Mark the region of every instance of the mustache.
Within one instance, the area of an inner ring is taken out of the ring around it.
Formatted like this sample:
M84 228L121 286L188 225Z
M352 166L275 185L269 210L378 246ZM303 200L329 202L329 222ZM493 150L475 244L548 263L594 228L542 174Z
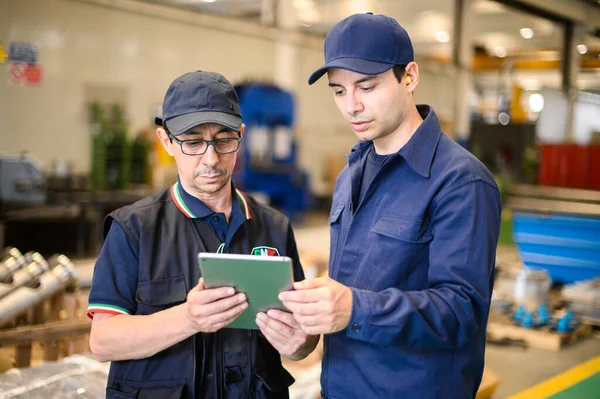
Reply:
M211 176L209 177L217 176L221 176L226 175L226 170L221 168L215 167L206 166L199 169L195 170L194 175L194 177L205 176Z

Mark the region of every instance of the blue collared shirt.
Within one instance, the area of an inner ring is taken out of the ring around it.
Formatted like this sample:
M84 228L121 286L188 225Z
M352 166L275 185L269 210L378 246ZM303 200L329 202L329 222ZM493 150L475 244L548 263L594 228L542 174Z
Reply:
M359 202L360 183L372 142L359 142L348 157L349 163L337 179L330 218L331 244L329 271L332 278L351 288L353 299L351 321L345 330L326 336L321 382L324 394L331 398L474 398L482 377L485 346L485 332L492 290L496 248L499 232L501 208L500 194L492 176L476 158L441 132L438 119L430 106L417 106L424 121L406 145L386 159Z
M89 300L90 306L87 313L91 317L95 312L134 314L136 307L135 296L138 280L138 251L122 226L113 220L97 262L104 267L96 267L94 271L94 288L91 292ZM210 225L215 234L224 245L224 251L226 252L235 233L250 216L246 201L242 194L238 192L232 183L232 207L229 224L228 224L224 214L215 212L209 208L201 201L185 191L179 181L170 188L172 199L181 212L191 218L202 219Z
M239 227L247 220L245 204L232 183L232 209L230 217L229 225L224 213L216 212L209 208L200 200L184 190L179 180L174 187L175 195L173 198L179 208L186 214L192 218L202 219L209 224L221 242L225 244L225 248L228 248L232 238Z

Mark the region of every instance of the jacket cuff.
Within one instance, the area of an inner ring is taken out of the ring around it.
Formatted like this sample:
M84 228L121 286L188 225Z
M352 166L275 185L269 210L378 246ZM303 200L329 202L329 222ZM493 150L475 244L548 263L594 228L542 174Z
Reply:
M371 320L372 310L371 312L372 304L372 300L371 296L373 293L369 291L354 288L350 288L352 295L352 312L349 323L346 329L346 335L351 338L363 341L367 341L370 334Z

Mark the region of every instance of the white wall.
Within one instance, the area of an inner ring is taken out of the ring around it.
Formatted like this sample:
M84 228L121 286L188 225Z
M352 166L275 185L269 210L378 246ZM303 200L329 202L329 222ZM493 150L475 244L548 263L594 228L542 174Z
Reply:
M298 115L297 129L300 146L300 162L311 172L315 190L321 192L326 188L322 180L326 154L342 155L347 153L356 139L335 107L330 90L323 81L309 87L306 81L310 73L323 63L322 38L283 31L250 23L126 0L0 0L0 41L7 45L12 41L32 42L38 46L40 64L44 69L42 86L38 87L10 86L7 77L9 64L0 64L0 153L28 151L47 166L53 159L69 160L79 172L90 170L90 143L85 104L94 93L106 92L110 95L121 97L126 108L132 134L152 122L152 110L159 105L170 82L182 73L197 69L213 70L222 73L234 83L250 78L272 81L275 74L275 42L285 36L297 44L301 53L296 98ZM451 78L424 69L416 99L423 102L431 102L442 117L451 118L452 106Z

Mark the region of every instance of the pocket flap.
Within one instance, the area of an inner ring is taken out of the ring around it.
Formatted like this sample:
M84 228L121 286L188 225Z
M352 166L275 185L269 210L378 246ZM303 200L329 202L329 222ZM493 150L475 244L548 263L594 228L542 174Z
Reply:
M139 392L137 399L183 399L183 390L185 385L181 384L170 387L163 387L141 388Z
M186 300L187 293L185 281L184 277L173 277L175 278L164 279L146 282L138 284L136 295L136 300L141 303L152 306L168 305L173 304L180 303Z
M110 388L106 388L106 399L136 399L137 397L137 391L134 393L126 393L115 390Z
M425 243L431 241L432 237L431 233L429 231L427 221L416 219L411 219L390 215L385 215L378 221L372 229L372 232L403 241L415 243Z
M341 215L345 207L343 203L339 203L337 204L333 204L332 207L329 219L329 224L333 224L338 222Z
M278 371L274 372L266 370L256 370L255 376L262 382L267 390L271 392L280 392L285 390L295 382L295 380L289 372L285 368L281 367Z

